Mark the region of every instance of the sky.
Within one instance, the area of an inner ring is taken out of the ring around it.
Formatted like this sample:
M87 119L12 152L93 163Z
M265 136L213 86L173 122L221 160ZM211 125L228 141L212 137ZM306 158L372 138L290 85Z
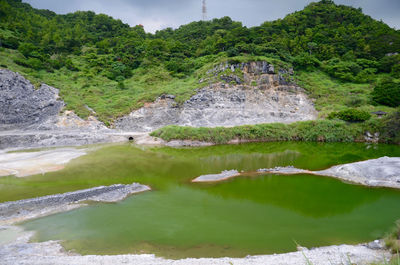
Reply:
M70 0L66 1L60 0L22 0L37 8L51 10L59 14L64 14L80 10L83 11L91 10L97 13L103 13L118 19L132 26L142 24L147 32L152 32L169 27L175 28L193 21L201 20L202 16L202 0ZM230 16L233 20L243 22L247 27L259 25L264 22L282 18L286 15L295 11L302 9L313 0L207 0L208 19ZM400 0L335 0L335 3L349 5L356 7L361 7L365 13L378 20L382 20L393 28L400 29Z

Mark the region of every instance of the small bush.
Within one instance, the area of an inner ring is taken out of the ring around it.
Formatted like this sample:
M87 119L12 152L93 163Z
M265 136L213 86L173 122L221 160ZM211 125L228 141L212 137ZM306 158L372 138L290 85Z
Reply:
M14 59L14 62L18 65L25 67L29 67L28 62L27 64L27 60L19 59Z
M26 57L34 57L36 58L40 56L39 54L36 46L30 43L21 43L18 48L19 51Z
M39 59L35 58L29 58L27 61L28 66L33 69L38 70L42 69L43 68L43 64L42 63Z
M125 85L123 81L119 81L118 84L118 88L121 89L126 89Z
M316 57L308 53L301 53L301 54L295 57L293 62L296 68L299 69L307 69L316 67L320 66L321 63L320 62Z
M368 112L355 109L349 109L338 112L333 112L329 114L328 119L334 119L336 118L344 121L351 122L363 122L368 120L372 117L371 116Z
M345 102L346 106L351 107L360 107L360 106L365 104L366 103L364 99L359 97L354 96L352 97L351 97Z
M392 76L396 78L400 78L400 63L395 65L392 67L392 73L391 71Z
M372 93L372 98L374 102L380 104L392 107L395 107L400 106L400 84L395 82L392 78L385 78L375 87L373 92Z
M385 56L379 61L379 65L378 66L379 70L383 72L390 73L392 70L393 66L400 64L400 55L396 55L392 56Z
M1 46L6 47L4 48L14 49L14 50L18 48L19 44L19 40L17 38L13 37L8 37L10 38L2 38L1 42Z
M400 144L400 109L397 110L397 111L391 114L383 120L383 124L384 124L382 128L381 137L387 141L389 143L391 143Z
M68 70L73 71L79 71L79 68L75 66L71 59L67 59L65 62L65 66Z

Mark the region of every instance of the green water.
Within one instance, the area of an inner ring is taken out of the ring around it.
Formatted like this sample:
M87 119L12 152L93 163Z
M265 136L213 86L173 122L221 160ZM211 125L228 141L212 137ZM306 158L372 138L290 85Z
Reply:
M136 195L116 204L97 204L84 208L39 219L22 224L25 229L38 231L35 241L62 240L65 247L84 254L154 253L160 256L175 258L192 257L219 257L223 256L240 257L248 255L288 252L296 249L296 243L308 247L347 243L351 244L369 241L383 236L400 217L400 191L389 189L375 189L346 184L334 179L307 175L285 176L272 175L241 177L214 184L190 183L192 179L203 174L216 173L231 169L251 171L261 168L292 165L304 169L319 170L335 165L384 156L400 156L399 146L352 144L283 143L258 143L233 146L222 146L184 149L162 148L145 148L132 145L107 146L72 162L62 171L21 179L11 177L0 180L0 200L5 201L74 190L108 184L140 182L151 186L153 191Z

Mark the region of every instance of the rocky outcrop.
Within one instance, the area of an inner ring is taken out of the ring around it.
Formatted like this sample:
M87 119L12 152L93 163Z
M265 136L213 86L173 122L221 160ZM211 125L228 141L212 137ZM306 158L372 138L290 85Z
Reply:
M226 180L233 177L240 176L240 173L236 170L227 170L225 171L224 171L219 174L213 174L203 175L198 177L191 181L194 182L212 182Z
M192 182L216 182L243 175L253 174L280 174L285 175L308 174L323 176L332 177L345 181L371 187L384 187L400 189L400 157L381 157L381 158L335 166L325 170L315 171L299 169L292 166L261 169L257 170L257 172L237 172L236 170L224 171L220 174L203 175L193 180Z
M109 132L105 131L93 131L81 129L72 131L64 130L54 130L36 131L32 130L16 131L6 131L0 132L0 150L5 149L18 149L35 148L57 146L79 146L92 144L109 143L121 142L128 141L132 134L119 133L112 131Z
M196 94L181 105L177 104L172 95L159 97L154 103L149 103L140 109L133 112L129 115L120 119L116 123L116 127L123 130L142 131L150 131L171 124L184 126L203 127L232 126L277 122L288 123L316 119L317 115L312 103L308 98L304 90L289 80L291 71L282 70L276 73L273 66L265 62L254 62L232 65L228 64L220 65L209 71L206 78L201 79L201 83L210 83L205 88L198 90Z
M82 206L80 203L87 201L104 202L115 202L120 201L133 194L151 190L148 186L135 183L128 185L118 184L110 186L105 186L65 193L24 200L8 202L0 204L0 223L7 224L48 215Z
M57 89L43 84L37 89L27 80L19 74L6 70L0 69L0 149L13 148L23 148L51 146L83 145L88 144L109 142L126 141L128 137L117 132L112 131L92 116L85 120L81 119L71 111L63 111L64 103L59 97Z
M292 167L278 167L270 169L261 169L257 171L261 173L280 174L285 174L289 175L294 174L311 174L332 177L351 182L371 187L377 187L400 188L400 157L381 157L381 158L335 166L325 170L318 171L314 171L299 169Z
M40 88L36 90L30 82L17 73L12 72L8 70L0 70L0 130L25 128L30 127L40 124L56 117L63 107L64 103L58 99L58 90L49 86L42 84Z

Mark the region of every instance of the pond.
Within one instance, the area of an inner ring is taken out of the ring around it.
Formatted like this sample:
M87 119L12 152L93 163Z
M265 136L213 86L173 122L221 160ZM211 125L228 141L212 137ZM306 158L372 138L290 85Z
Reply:
M82 254L105 254L150 253L169 258L202 257L243 257L247 255L269 254L295 251L297 244L307 247L367 242L381 237L392 228L400 216L400 190L366 187L344 183L335 179L301 174L292 176L273 175L269 174L240 177L217 183L207 184L190 182L199 175L218 173L224 170L254 171L260 168L292 165L298 168L320 170L331 166L385 156L400 156L400 147L387 145L296 143L255 143L251 144L191 148L142 147L129 144L104 146L70 163L64 170L22 179L10 177L0 179L0 200L6 201L118 183L128 184L134 182L150 185L153 191L135 195L121 202L113 204L96 204L83 208L38 219L21 224L27 230L37 231L34 241L61 240L66 248Z

